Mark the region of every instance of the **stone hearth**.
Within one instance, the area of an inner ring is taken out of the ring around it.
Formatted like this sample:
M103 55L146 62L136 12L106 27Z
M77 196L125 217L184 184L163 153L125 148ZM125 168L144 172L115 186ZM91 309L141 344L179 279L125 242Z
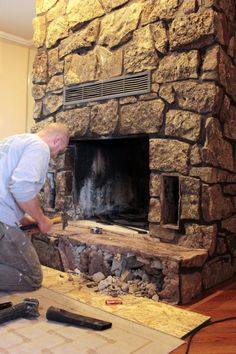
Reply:
M123 217L131 213L142 216L144 224L148 226L148 236L139 244L139 235L131 240L138 256L145 244L156 243L154 261L161 264L163 280L162 299L173 302L187 302L203 290L231 277L235 269L236 231L236 175L235 156L236 124L236 30L235 0L131 0L46 0L38 0L37 5L37 16L34 21L34 41L37 48L33 71L33 96L35 100L34 118L36 123L31 131L37 131L40 127L53 121L66 123L70 131L70 145L65 154L51 163L48 180L42 194L44 209L49 215L64 211L73 222L83 218L120 210ZM66 104L63 89L79 85L89 84L149 71L151 84L148 93ZM114 145L115 139L122 154L109 155ZM133 157L124 164L115 164L123 155ZM186 267L185 254L193 255L190 265ZM137 139L133 146L128 141ZM124 255L126 243L121 248ZM134 158L133 150L140 159ZM99 249L106 246L99 244Z

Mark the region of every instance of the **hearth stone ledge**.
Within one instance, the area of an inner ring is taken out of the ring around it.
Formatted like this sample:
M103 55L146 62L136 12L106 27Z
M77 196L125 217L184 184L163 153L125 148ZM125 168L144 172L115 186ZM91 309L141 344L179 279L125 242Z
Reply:
M62 231L60 226L55 225L50 234L44 234L38 233L32 237L32 241L39 256L41 263L52 268L67 271L77 269L86 274L92 275L101 272L107 277L110 275L115 276L121 276L128 271L133 272L141 278L155 284L157 288L157 293L161 301L173 304L188 303L203 291L233 276L233 268L231 264L231 257L227 255L216 257L209 261L208 254L207 250L201 249L191 249L173 244L160 242L159 240L145 235L124 234L106 231L101 234L92 234L90 228L80 227L76 226L76 222L70 222L66 230ZM212 278L212 271L214 275Z

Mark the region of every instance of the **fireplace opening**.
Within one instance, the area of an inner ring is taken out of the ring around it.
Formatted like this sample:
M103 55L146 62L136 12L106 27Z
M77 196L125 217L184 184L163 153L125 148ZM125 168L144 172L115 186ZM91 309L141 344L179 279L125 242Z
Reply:
M74 199L79 209L79 217L86 219L96 218L102 221L135 225L136 227L148 228L149 186L149 140L146 135L145 137L119 138L111 139L105 138L86 140L78 140L70 142L74 148Z
M177 176L162 175L161 184L161 212L162 218L161 222L163 227L165 225L169 227L178 228L179 224L179 214L180 196L179 177Z

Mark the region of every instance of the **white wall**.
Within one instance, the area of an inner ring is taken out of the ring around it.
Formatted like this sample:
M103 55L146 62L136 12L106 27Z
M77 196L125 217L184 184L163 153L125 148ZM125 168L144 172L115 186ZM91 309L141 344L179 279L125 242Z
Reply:
M33 123L32 116L34 103L31 94L31 74L32 66L35 50L29 47L6 39L0 38L0 139L10 135L29 131Z

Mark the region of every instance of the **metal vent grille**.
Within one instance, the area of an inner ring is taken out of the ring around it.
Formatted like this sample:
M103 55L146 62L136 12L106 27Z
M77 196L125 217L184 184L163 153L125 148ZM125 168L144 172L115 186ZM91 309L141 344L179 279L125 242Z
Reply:
M150 76L150 71L141 73L117 77L112 79L90 83L74 85L75 86L68 86L64 87L64 105L68 105L82 103L92 101L96 101L113 98L142 94L150 92L151 83Z

